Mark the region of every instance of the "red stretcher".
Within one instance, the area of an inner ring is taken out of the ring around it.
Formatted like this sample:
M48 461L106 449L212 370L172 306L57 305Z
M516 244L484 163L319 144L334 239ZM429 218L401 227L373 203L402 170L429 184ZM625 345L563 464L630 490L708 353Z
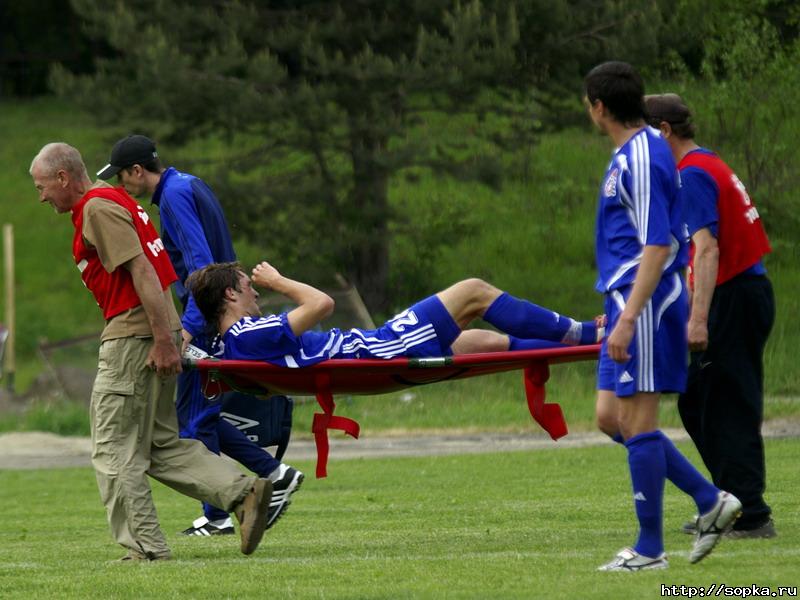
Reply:
M185 361L183 366L200 370L203 376L205 393L209 398L231 389L256 395L288 394L315 395L323 412L314 414L312 428L317 450L316 477L327 477L327 462L329 453L328 430L339 430L357 439L361 428L355 420L334 414L335 406L333 394L369 395L386 393L415 386L522 369L528 407L533 418L555 441L569 432L560 405L545 402L545 385L549 377L549 365L576 361L597 359L601 346L597 345L475 354L430 358L360 359L331 359L306 368L286 368L259 361L191 359Z

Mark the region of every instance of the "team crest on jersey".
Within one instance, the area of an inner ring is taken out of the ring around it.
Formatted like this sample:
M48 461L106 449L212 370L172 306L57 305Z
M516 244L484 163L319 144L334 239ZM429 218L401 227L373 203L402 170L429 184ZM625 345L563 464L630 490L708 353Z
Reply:
M604 193L605 197L616 197L617 180L619 173L619 169L616 167L614 167L609 174L605 182L604 187Z

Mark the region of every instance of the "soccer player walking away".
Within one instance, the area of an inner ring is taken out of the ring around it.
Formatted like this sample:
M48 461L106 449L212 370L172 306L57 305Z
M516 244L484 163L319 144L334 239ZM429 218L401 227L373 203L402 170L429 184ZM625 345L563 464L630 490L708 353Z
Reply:
M774 294L761 258L771 249L758 213L741 181L717 155L694 142L695 127L688 107L676 93L645 97L649 123L660 130L670 147L681 174L681 190L691 242L690 282L692 294L688 333L692 354L686 392L679 397L678 406L682 421L695 444L716 485L734 493L743 503L742 515L727 536L735 538L767 538L776 536L770 508L762 498L766 487L766 469L761 428L763 417L763 351L775 318ZM694 534L695 522L683 526L683 531Z
M663 545L663 491L666 478L694 499L698 510L697 532L689 561L695 563L707 556L740 513L741 503L731 494L720 490L701 475L658 428L658 411L661 392L683 392L686 384L687 321L688 299L681 274L688 261L685 228L678 190L680 181L670 149L657 130L645 125L644 86L638 73L626 62L606 62L592 69L585 78L585 103L592 122L604 134L611 138L616 148L600 188L596 223L596 257L599 273L596 289L604 294L609 334L603 344L598 369L597 417L599 428L626 446L639 534L635 546L623 549L599 571L634 571L669 567Z

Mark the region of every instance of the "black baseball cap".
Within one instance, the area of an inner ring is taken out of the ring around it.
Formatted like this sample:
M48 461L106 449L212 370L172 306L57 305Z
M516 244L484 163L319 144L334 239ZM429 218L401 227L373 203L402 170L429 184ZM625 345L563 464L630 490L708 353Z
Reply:
M159 157L158 156L154 142L145 136L141 135L130 135L116 142L112 150L110 159L107 165L97 172L97 177L104 180L110 179L114 176L121 170L136 164L146 164Z

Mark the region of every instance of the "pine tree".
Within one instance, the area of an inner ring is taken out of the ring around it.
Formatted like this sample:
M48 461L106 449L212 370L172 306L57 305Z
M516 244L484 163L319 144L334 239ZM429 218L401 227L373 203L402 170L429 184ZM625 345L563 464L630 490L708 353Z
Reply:
M463 4L442 0L264 1L260 2L135 0L107 5L88 0L74 0L73 5L88 23L90 35L104 39L115 49L114 55L96 60L96 74L77 76L58 68L52 78L56 89L92 109L98 119L120 125L123 133L136 130L175 143L216 135L227 141L228 155L214 183L240 233L259 244L268 243L283 263L342 270L358 287L371 310L385 311L389 305L387 286L390 222L404 216L392 214L388 201L389 179L402 170L431 168L460 177L471 177L497 184L497 164L454 136L408 134L433 114L470 115L485 125L485 137L496 135L486 117L493 113L508 120L512 94L523 87L514 68L518 31L514 6L500 2L491 12L478 0Z

